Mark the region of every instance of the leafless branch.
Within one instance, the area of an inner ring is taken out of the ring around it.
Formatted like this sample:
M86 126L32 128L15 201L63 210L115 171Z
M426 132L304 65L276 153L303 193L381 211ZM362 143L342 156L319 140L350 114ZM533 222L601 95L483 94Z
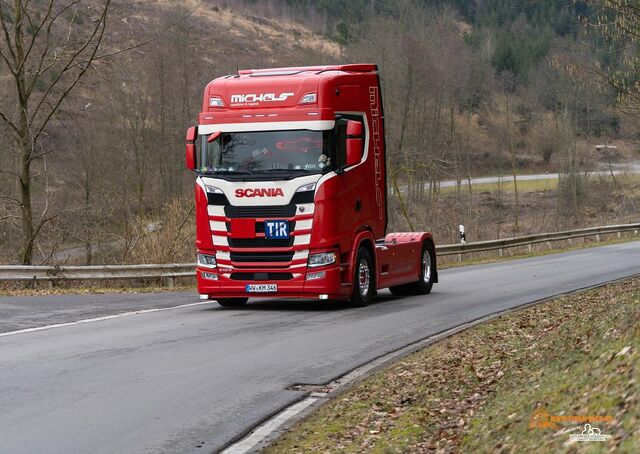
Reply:
M90 67L90 63L95 57L105 32L106 26L106 18L111 0L107 0L99 20L91 35L84 44L71 58L55 80L49 86L32 115L32 120L37 115L38 111L44 103L56 84L60 81L63 75L70 70L73 61L87 49L97 35L96 41L87 64L79 72L71 83L58 98L33 136L35 141L41 135L49 122L59 107Z

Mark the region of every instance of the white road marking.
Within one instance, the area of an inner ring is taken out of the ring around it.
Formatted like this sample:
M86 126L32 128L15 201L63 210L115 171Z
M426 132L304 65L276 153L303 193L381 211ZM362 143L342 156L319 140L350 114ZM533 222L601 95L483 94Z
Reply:
M221 454L242 454L250 452L262 442L272 435L276 430L316 402L319 398L311 396L288 407L256 428L247 436L222 451Z
M113 319L134 315L151 313L171 310L209 304L216 302L213 300L199 302L170 307L149 309L134 311L99 317L79 320L76 321L36 327L0 333L0 337L4 337L9 336L34 332L70 326Z

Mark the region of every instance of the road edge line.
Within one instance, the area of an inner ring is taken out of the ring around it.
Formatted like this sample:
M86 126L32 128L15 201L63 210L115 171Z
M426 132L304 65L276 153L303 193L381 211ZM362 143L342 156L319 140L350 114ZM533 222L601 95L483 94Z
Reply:
M161 312L165 311L214 303L216 301L200 301L202 302L191 303L175 306L140 310L136 311L132 311L104 316L87 319L83 319L75 321L35 327L0 333L0 337L4 337L41 331L64 327L109 320L134 315L139 315L157 312Z

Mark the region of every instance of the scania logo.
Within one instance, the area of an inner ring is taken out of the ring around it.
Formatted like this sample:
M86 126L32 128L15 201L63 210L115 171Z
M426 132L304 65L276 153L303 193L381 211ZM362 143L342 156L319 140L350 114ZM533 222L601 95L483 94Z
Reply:
M237 94L231 95L231 104L244 103L269 102L286 101L289 97L294 96L294 93L286 92L276 96L276 93L264 93L258 94L254 93L250 94Z
M236 189L235 192L236 197L240 198L245 197L271 197L284 196L283 190L280 188L250 188L246 189Z

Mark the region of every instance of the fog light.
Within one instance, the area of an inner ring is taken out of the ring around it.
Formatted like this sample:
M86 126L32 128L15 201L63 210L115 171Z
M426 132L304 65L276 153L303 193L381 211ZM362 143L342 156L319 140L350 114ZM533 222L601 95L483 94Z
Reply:
M218 274L206 272L203 272L202 275L203 278L209 280L216 280L216 282L219 278Z
M307 274L306 280L308 281L313 280L321 279L325 277L325 272L323 271L324 272L319 272L311 273Z

